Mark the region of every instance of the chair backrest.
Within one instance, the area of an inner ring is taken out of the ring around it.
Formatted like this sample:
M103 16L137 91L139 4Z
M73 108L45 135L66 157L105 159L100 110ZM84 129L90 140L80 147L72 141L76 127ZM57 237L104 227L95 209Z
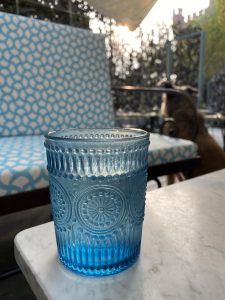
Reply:
M0 12L0 132L0 136L10 136L23 135L44 134L50 130L72 127L89 128L105 128L114 126L114 117L108 66L105 51L104 37L87 30L52 23Z

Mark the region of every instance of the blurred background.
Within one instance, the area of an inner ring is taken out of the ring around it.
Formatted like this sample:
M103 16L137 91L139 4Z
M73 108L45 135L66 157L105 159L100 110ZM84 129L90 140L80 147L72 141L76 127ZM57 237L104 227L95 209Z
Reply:
M119 89L124 86L134 86L149 88L159 86L162 81L169 81L178 86L191 86L196 92L196 107L204 113L209 131L224 148L225 124L225 0L200 0L196 1L178 0L158 0L141 24L133 31L129 30L128 26L120 26L114 19L110 19L102 15L86 2L81 0L0 0L0 11L21 15L33 18L91 30L96 33L104 34L111 79L111 84L117 125L127 127L132 126L158 132L160 127L160 116L161 94L145 90L134 91ZM36 299L22 276L19 275L1 283L0 299Z
M224 16L225 10L225 2L221 0L212 0L186 1L172 0L168 1L158 0L138 28L131 32L127 26L120 26L112 19L104 17L85 1L77 0L0 0L0 10L7 12L49 21L88 29L105 35L106 48L110 71L114 103L118 124L124 126L128 123L147 129L151 127L153 131L157 131L157 122L151 117L151 124L147 124L145 118L131 113L158 112L160 108L161 95L157 94L127 92L115 90L117 86L129 85L154 87L164 80L168 80L179 86L189 85L197 89L197 104L198 108L209 114L225 111L225 20ZM208 118L211 127L217 125L217 118ZM130 116L126 114L130 112Z

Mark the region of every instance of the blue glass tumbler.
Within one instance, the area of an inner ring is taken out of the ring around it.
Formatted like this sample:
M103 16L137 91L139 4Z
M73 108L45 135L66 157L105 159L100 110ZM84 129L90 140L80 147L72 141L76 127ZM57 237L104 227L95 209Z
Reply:
M149 134L143 130L135 129L66 129L58 131L50 132L45 138L45 143L49 176L49 183L51 203L59 258L64 265L70 269L81 274L95 276L101 276L115 274L130 267L137 259L140 252L142 229L144 214L147 173Z

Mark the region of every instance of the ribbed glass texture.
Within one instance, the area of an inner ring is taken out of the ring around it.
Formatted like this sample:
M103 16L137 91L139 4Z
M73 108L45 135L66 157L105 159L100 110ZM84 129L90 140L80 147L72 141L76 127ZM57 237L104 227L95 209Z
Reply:
M144 217L145 197L147 178L147 171L149 134L143 130L133 129L68 129L49 133L45 140L49 177L50 194L59 258L65 266L74 271L85 275L98 276L108 275L117 273L131 266L137 259L140 251L142 227Z

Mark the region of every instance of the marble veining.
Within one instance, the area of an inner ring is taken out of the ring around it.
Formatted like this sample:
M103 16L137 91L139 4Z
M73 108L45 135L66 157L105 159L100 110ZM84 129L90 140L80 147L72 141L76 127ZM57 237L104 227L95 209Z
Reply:
M71 300L69 299L108 300L132 299L139 300L159 299L172 300L198 300L225 299L225 241L224 237L225 227L225 169L213 173L154 191L148 193L142 241L142 247L140 257L135 265L129 269L117 275L101 278L95 278L83 277L66 270L58 260L57 256L53 223L44 224L21 232L15 237L15 255L18 263L38 299Z

